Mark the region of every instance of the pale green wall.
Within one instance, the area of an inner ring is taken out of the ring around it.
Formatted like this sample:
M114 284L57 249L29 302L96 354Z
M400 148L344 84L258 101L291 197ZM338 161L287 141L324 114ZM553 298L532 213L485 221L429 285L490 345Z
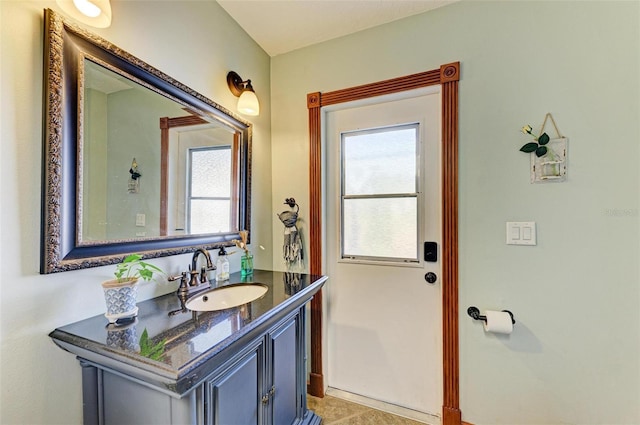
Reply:
M159 124L159 117L172 117L181 116L185 113L180 104L149 90L136 89L116 92L108 95L108 148L107 157L109 177L107 187L109 203L107 211L107 239L134 239L138 232L144 232L147 237L158 237L160 233L161 130ZM128 193L128 186L130 175L129 170L134 157L141 173L139 193ZM136 214L145 214L145 226L136 226Z
M43 8L58 10L55 1L0 1L0 194L0 350L0 424L81 424L82 412L80 367L75 357L55 346L47 335L55 328L106 311L100 282L111 277L113 266L39 276L40 218L40 199L42 156L42 106ZM254 245L272 246L272 231L269 211L271 206L270 89L270 58L215 2L193 1L112 1L113 21L111 28L100 30L88 29L229 109L235 109L236 99L226 87L226 74L231 69L250 79L261 101L261 116L249 119L254 123L252 216ZM191 256L183 255L152 260L170 273L186 270ZM139 300L176 289L177 285L143 283L140 289ZM257 268L271 268L271 250L255 250ZM239 256L231 256L232 269L239 270Z
M276 211L285 197L293 196L299 201L302 219L308 218L308 138L306 93L333 90L438 68L448 62L461 61L460 102L459 238L460 248L460 383L463 418L475 424L640 424L640 233L639 229L640 91L640 2L503 2L463 1L431 12L275 57L272 61L272 102L273 204ZM569 178L565 184L530 185L527 155L517 150L527 139L519 130L526 123L538 129L547 112L552 112L560 129L569 139ZM465 314L471 304L483 309L512 309L518 322L512 335L503 338L487 334ZM538 223L537 247L505 246L505 221L530 221ZM274 218L274 251L280 246L282 225ZM281 258L275 255L275 268L284 268Z
M85 134L83 142L83 190L82 199L83 215L92 219L82 221L82 240L106 240L107 208L107 189L108 179L104 179L107 174L107 145L108 135L106 118L108 107L108 97L105 93L92 89L86 89L84 102L87 106L84 113L83 130Z

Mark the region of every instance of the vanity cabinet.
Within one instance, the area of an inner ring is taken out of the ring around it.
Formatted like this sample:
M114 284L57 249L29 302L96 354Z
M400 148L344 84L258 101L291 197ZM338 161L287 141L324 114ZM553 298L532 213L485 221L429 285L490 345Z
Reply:
M207 405L212 407L207 412L206 424L219 425L235 424L258 425L292 424L303 419L305 392L297 383L304 382L302 348L299 341L305 341L298 337L301 331L300 324L300 313L286 320L249 348L247 352L237 358L229 368L218 376L207 381Z
M305 390L303 317L305 313L304 307L273 327L264 335L250 343L208 376L191 391L178 400L108 368L83 362L85 369L96 369L84 373L96 377L83 382L85 397L85 424L118 425L178 424L235 425L286 425L302 423L319 424L321 419L309 414L305 421L306 399ZM87 406L86 398L95 401Z
M322 419L307 409L306 401L305 306L326 281L324 276L289 274L276 272L254 271L254 280L270 287L265 296L250 303L221 311L167 315L179 307L179 301L174 293L140 303L138 316L133 324L115 328L101 315L56 329L50 335L56 344L77 356L82 367L83 419L85 425L164 425L319 425ZM140 354L139 339L141 334L148 334L154 345L163 340L164 350L162 359L150 359Z
M260 420L263 415L261 403L261 395L264 391L262 386L264 371L261 365L264 359L265 347L262 340L254 349L238 359L237 363L219 377L207 382L207 391L208 406L212 406L207 412L206 424L238 424L257 425L265 421Z
M269 336L268 341L270 354L268 368L272 372L267 407L271 409L273 419L272 424L290 424L297 418L301 418L301 407L306 404L306 385L298 387L297 382L306 382L304 355L304 340L295 337L302 332L300 319L286 323ZM295 367L292 366L295 361Z

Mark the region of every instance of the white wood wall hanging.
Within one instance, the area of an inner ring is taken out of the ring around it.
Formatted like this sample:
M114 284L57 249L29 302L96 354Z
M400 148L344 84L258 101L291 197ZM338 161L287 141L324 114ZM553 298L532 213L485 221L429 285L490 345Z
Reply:
M566 181L567 175L567 158L568 138L563 136L560 132L551 114L547 113L539 132L540 136L533 134L530 126L523 127L522 131L533 136L535 141L525 144L520 150L524 152L530 153L531 183L538 183L561 182ZM555 130L556 137L552 139L544 130L549 118Z

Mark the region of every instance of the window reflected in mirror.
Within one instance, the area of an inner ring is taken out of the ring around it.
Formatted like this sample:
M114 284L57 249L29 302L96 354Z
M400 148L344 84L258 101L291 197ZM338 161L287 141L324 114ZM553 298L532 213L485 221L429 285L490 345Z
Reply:
M231 186L230 181L231 145L217 147L209 146L202 148L190 148L187 174L189 191L187 198L187 209L186 227L190 233L221 233L230 231L230 212Z
M113 71L86 57L84 61L83 97L82 166L79 173L82 183L81 212L79 217L81 232L80 242L85 243L176 235L217 234L237 231L237 218L231 204L237 197L237 178L238 148L234 145L235 131L218 122L210 122L198 115L186 114L190 110L179 103L148 88L131 77Z
M196 116L184 116L173 118L165 117L161 119L161 228L161 236L204 234L219 234L239 231L236 203L237 203L239 186L239 157L238 134L220 124L207 122Z

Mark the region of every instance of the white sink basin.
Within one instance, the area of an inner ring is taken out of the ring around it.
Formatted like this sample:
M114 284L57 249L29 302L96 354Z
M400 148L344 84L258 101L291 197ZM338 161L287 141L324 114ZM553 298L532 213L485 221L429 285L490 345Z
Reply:
M268 287L259 283L239 283L209 290L191 298L186 302L186 306L189 310L196 311L212 311L221 310L234 307L251 302L263 296L267 292Z

